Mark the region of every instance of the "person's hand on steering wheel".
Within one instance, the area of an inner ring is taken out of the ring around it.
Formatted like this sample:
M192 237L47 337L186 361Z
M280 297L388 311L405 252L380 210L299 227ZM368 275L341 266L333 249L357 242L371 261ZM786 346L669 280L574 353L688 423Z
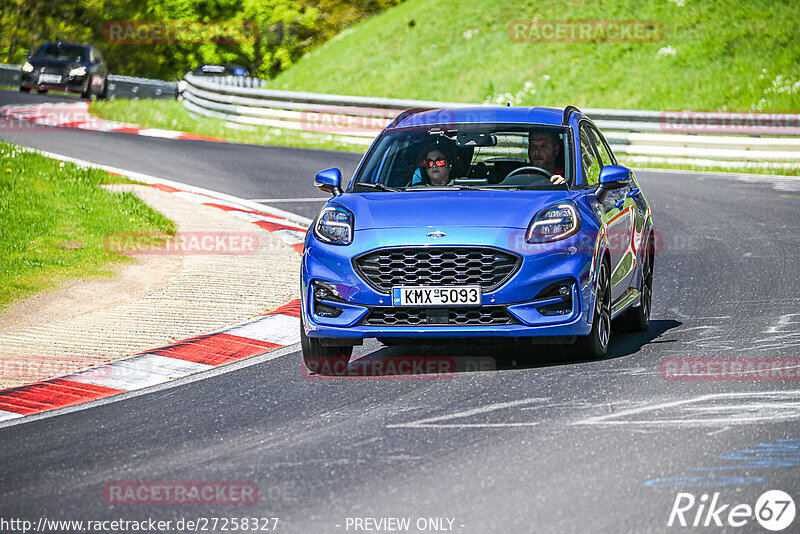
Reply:
M507 175L506 178L507 179L514 175L533 172L546 176L553 185L560 185L566 182L565 178L559 174L552 174L544 168L535 166L525 166L514 170Z

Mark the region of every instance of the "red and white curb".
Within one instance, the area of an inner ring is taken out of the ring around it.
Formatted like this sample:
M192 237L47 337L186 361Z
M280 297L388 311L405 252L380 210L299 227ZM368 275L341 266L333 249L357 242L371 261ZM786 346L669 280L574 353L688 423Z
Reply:
M8 420L84 403L153 386L298 343L300 339L300 301L297 299L269 313L228 329L195 337L162 347L63 376L0 391L0 421Z
M293 248L299 253L302 253L306 229L283 217L255 210L245 208L240 204L219 199L203 194L184 191L172 186L161 184L151 184L151 186L172 194L178 197L191 202L220 209L251 223L271 233Z
M177 131L152 128L142 128L134 124L125 123L107 120L91 115L89 111L89 102L62 102L26 105L9 105L2 108L0 113L6 122L4 129L10 131L28 131L38 126L51 127L65 127L96 131L123 133L152 137L188 140L199 140L217 142L227 142L227 139Z
M0 390L0 422L77 405L157 385L296 344L300 342L300 300L296 299L270 312L226 329L198 336L73 373L27 385ZM217 208L248 221L273 234L301 254L308 219L272 208L261 207L252 202L207 190L101 165L97 165L60 155L43 153L49 157L104 169L112 173L147 182L152 186L188 201Z

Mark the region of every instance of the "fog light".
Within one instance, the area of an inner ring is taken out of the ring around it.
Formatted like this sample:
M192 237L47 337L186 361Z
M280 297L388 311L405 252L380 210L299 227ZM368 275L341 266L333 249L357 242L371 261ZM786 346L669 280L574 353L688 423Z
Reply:
M331 305L331 303L340 302L346 302L345 300L335 287L329 284L314 281L312 285L312 291L314 304L313 309L315 315L328 318L335 318L340 316L344 310Z
M317 302L315 302L314 310L316 315L322 317L331 318L335 318L340 316L343 312L341 309L331 306Z
M537 311L543 315L548 316L566 315L572 311L573 307L572 286L572 282L568 280L555 283L548 286L539 293L534 300L534 304L536 300L551 300L555 298L561 298L560 302L551 303L537 308Z
M347 302L334 286L324 283L315 281L312 286L314 299L316 301L324 301L322 300Z

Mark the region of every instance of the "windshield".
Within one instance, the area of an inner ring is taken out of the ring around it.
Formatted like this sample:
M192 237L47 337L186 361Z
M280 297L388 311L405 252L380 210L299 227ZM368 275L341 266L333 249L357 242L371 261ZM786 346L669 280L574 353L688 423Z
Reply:
M72 45L67 45L45 44L38 48L32 57L43 59L52 59L62 61L67 61L81 63L85 62L88 55L88 50L84 47Z
M538 189L542 190L567 189L574 181L568 163L569 144L566 128L538 125L465 124L401 129L386 132L371 151L356 177L352 190L360 192L393 190L408 191L430 190L434 188L453 189ZM552 175L563 175L563 181Z

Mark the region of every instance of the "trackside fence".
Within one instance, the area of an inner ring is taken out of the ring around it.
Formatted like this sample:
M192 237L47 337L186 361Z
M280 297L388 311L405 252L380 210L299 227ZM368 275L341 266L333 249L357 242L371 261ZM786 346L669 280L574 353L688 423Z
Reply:
M773 167L777 169L800 167L800 114L668 112L640 110L623 110L584 108L584 112L605 132L614 152L635 163L658 162L725 167ZM341 141L365 146L401 111L411 108L445 108L482 106L477 104L337 95L267 89L265 81L239 77L201 77L188 74L184 79L183 104L192 113L247 125L259 125L332 135Z

